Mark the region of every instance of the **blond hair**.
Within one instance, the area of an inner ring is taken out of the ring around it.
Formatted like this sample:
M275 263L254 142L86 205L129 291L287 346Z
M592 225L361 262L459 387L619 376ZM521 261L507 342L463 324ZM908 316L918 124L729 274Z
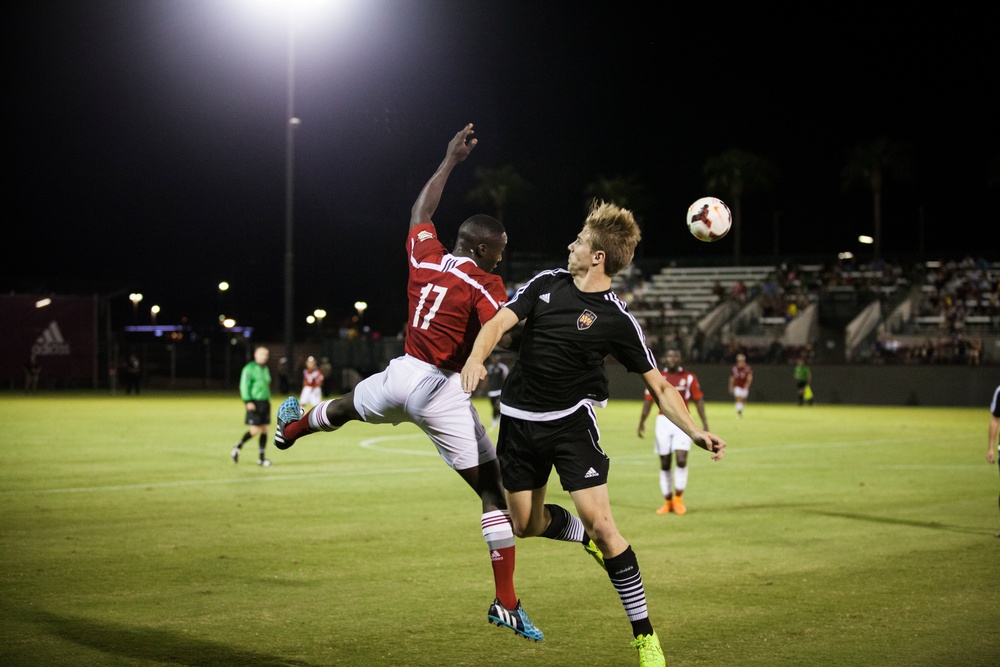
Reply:
M632 261L635 249L641 238L640 230L631 211L606 202L594 199L584 225L589 229L591 250L605 251L604 273L612 278Z

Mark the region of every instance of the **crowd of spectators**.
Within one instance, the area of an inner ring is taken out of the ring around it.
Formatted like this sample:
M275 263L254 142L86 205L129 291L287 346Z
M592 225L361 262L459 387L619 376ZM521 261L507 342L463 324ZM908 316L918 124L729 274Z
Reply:
M932 262L927 264L921 287L923 295L916 307L915 317L903 327L899 335L883 335L876 340L872 360L878 363L949 364L980 365L983 354L983 334L1000 332L1000 265L967 256L960 261Z
M648 323L645 328L652 347L659 350L677 344L692 363L730 363L738 352L746 354L750 362L785 363L803 354L810 361L816 359L812 345L791 347L782 343L783 326L794 320L810 305L831 297L849 299L855 314L876 299L883 304L883 318L919 284L923 295L903 330L876 338L868 360L873 363L948 364L980 364L983 357L983 338L1000 334L1000 264L967 257L961 260L923 263L911 266L885 259L864 263L848 257L828 264L779 264L761 281L714 281L712 308L729 300L740 308L755 301L761 306L752 331L730 332L706 336L697 326L698 318L666 320L659 324ZM683 312L686 305L677 299L664 305L662 297L645 298L653 282L636 271L624 273L616 288L634 312L665 307L677 314Z

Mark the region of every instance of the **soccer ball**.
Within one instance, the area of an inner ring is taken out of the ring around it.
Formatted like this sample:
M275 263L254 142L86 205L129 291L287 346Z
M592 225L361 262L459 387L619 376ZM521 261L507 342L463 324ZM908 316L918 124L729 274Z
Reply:
M729 207L721 200L714 197L704 197L697 200L689 206L687 217L687 223L690 233L699 240L707 242L714 242L724 237L731 228L732 216Z

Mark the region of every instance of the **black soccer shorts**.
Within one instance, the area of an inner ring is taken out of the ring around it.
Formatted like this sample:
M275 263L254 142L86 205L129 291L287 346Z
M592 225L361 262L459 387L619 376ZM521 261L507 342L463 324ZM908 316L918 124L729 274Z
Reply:
M557 471L563 489L568 492L607 484L610 460L600 446L597 420L592 407L586 406L566 417L551 421L537 422L503 416L497 440L497 448L504 488L510 492L532 490L547 485L553 465Z
M251 426L267 426L270 422L270 401L251 401L255 406L256 410L246 410L246 417L245 424Z

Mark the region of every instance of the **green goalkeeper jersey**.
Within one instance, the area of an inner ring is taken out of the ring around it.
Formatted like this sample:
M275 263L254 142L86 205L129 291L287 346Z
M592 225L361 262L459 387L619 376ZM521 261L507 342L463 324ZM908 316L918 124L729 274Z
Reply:
M241 372L240 383L240 393L241 397L244 402L255 401L264 401L270 399L270 392L271 376L268 368L252 361L245 365Z

